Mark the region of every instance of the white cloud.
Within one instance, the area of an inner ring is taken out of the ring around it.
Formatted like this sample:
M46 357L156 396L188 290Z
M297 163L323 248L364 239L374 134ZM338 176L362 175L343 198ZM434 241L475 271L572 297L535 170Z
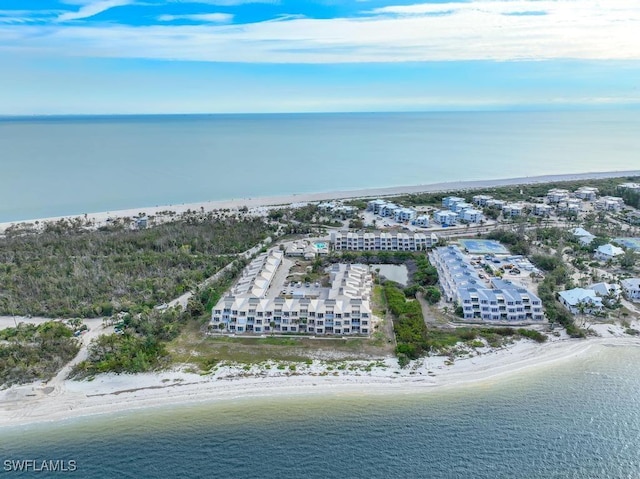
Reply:
M207 13L205 14L193 14L171 15L168 14L159 16L157 20L164 22L168 22L178 20L188 20L197 22L208 23L228 23L232 21L234 16L232 14L224 13Z
M640 3L636 0L608 0L606 4L598 0L490 0L388 7L371 11L366 17L325 19L285 18L280 21L230 25L160 25L141 27L121 25L71 25L48 27L45 35L34 35L40 31L29 25L0 25L0 39L4 30L17 29L12 34L24 33L23 41L4 43L5 48L39 50L52 55L64 53L85 56L144 58L222 62L301 63L388 62L466 60L538 60L559 58L640 60ZM73 18L83 18L128 2L124 0L105 0L86 5ZM529 11L545 11L545 15L518 15ZM208 21L217 21L219 13Z
M77 3L73 2L72 4L76 5L78 4L83 5L77 12L67 12L58 16L57 21L61 22L89 18L112 8L133 4L135 0L100 0L90 2L81 1Z

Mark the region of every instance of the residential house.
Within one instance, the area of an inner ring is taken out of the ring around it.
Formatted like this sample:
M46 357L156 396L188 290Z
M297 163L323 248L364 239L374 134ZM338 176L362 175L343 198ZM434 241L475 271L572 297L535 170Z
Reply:
M640 301L640 278L630 278L621 281L621 285L625 295L628 300L633 301Z
M464 202L466 201L464 198L452 196L449 196L442 199L442 206L446 208L451 209L455 204Z
M553 210L553 207L547 204L539 203L537 203L533 205L533 214L537 216L549 216Z
M621 295L621 289L619 285L611 283L601 282L590 285L588 288L596 292L599 297L603 298L603 302L608 303L617 301Z
M589 201L593 201L597 199L597 195L599 191L597 187L592 187L584 186L577 189L574 193L575 197L580 199Z
M570 196L569 191L565 189L559 189L555 188L550 190L549 190L547 194L547 198L550 203L558 203L567 200Z
M461 219L470 223L480 223L484 218L482 211L475 209L471 208L467 208L461 212Z
M388 203L380 207L379 215L383 217L389 217L394 218L395 216L395 212L401 209L402 209L402 207L393 203Z
M413 220L417 215L415 210L411 208L400 208L394 211L394 218L396 222L407 222Z
M579 226L571 231L572 235L577 238L578 242L583 246L585 246L591 243L595 237L594 235Z
M494 207L500 209L502 209L507 202L503 200L495 199L490 199L486 201L486 206L489 207Z
M604 196L594 202L594 207L599 210L610 211L616 212L621 210L624 206L624 201L622 198L609 196Z
M371 211L375 214L380 214L380 209L388 203L387 201L380 199L374 199L376 200L372 200L367 203L367 211Z
M450 211L445 210L436 211L433 215L434 221L438 223L443 226L450 226L456 224L459 216L457 213Z
M628 189L634 191L640 192L640 184L628 182L629 183L625 183L618 185L619 190L620 189Z
M559 203L558 204L558 210L565 213L575 214L579 214L582 209L582 201L577 199L568 199Z
M524 212L524 205L520 203L507 203L502 208L503 216L508 217L515 217L522 216Z
M473 203L478 206L483 206L481 207L487 206L487 201L491 200L494 198L492 196L486 195L477 195L473 196Z
M615 259L615 258L624 254L624 250L609 243L598 247L595 251L594 258L603 261L607 261Z
M428 227L430 223L428 215L420 215L413 219L412 224L419 227Z
M593 314L602 311L603 307L602 300L593 289L575 288L573 289L559 292L558 294L560 302L573 314Z

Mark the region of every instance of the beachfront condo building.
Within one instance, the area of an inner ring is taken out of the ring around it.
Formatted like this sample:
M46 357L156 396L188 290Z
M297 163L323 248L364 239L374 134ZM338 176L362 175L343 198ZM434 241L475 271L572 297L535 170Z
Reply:
M541 299L522 286L499 278L490 278L490 286L481 279L468 258L458 247L453 245L444 247L435 248L429 255L431 262L438 270L440 283L446 301L460 305L463 310L463 318L471 320L521 322L542 321L544 317Z
M333 264L330 270L330 288L316 288L307 296L302 295L286 296L281 293L279 284L274 284L283 265L281 252L273 250L260 256L246 268L239 282L213 307L210 325L213 329L236 334L253 333L257 334L274 333L307 333L317 335L369 335L372 329L372 315L370 301L373 282L368 265Z
M430 234L414 232L383 231L365 232L335 231L331 233L331 242L335 250L342 251L424 251L436 244L439 238L434 234Z

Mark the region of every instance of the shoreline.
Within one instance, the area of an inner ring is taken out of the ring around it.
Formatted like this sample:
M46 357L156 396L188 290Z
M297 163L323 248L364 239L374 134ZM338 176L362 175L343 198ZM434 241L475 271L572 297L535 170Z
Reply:
M254 208L309 202L392 196L407 194L428 193L468 190L497 187L584 180L614 178L628 176L640 176L640 170L624 170L620 171L594 172L531 176L486 180L456 181L427 184L337 191L293 194L278 196L254 197L157 206L132 208L118 210L9 221L0 223L0 234L12 226L38 222L41 223L80 218L99 224L105 223L109 218L132 218L142 213L148 216L153 216L165 211L172 211L179 215L189 210L206 212L225 209Z
M559 363L578 359L605 346L640 346L640 339L623 335L621 328L603 324L600 332L608 336L582 340L568 339L554 339L542 345L526 339L502 348L468 358L457 358L451 366L446 364L447 358L440 356L427 357L416 361L404 369L398 368L395 359L386 359L384 367L378 366L369 371L344 369L340 371L316 360L312 365L297 365L297 372L291 374L271 367L267 372L254 365L249 371L241 365L223 366L211 374L203 375L178 370L134 375L103 374L90 381L65 380L51 386L39 382L0 390L0 430L22 426L47 423L150 409L264 399L290 400L308 397L322 397L345 394L362 396L422 394L454 388L465 388L505 379L512 375L531 370L543 370ZM368 361L350 361L349 366Z

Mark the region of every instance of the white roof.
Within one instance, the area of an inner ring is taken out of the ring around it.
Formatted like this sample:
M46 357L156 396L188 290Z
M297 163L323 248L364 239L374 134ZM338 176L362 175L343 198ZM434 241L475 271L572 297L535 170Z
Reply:
M597 297L596 292L590 289L574 288L575 289L559 292L559 296L564 299L565 303L571 306L576 306L579 302L601 305L601 299Z
M640 289L640 278L629 278L621 281L622 286L626 289Z
M609 243L601 246L597 248L597 252L603 255L614 257L617 256L624 254L624 250Z

